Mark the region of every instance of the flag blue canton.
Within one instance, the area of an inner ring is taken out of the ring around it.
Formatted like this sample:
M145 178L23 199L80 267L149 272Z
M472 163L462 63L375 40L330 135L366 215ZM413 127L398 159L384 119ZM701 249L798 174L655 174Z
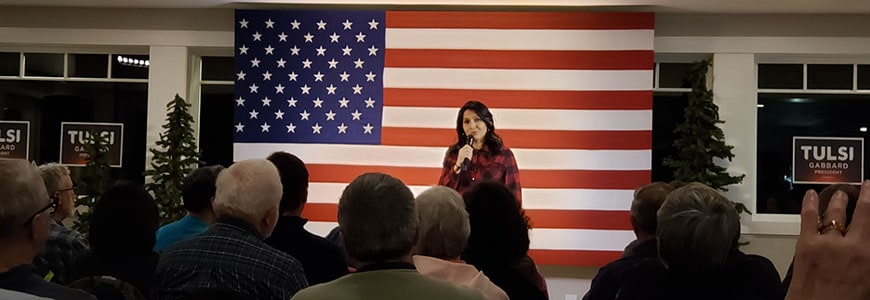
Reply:
M381 130L383 111L383 80L385 37L385 13L381 11L315 11L237 10L235 17L235 67L234 142L289 143L378 144L381 140Z

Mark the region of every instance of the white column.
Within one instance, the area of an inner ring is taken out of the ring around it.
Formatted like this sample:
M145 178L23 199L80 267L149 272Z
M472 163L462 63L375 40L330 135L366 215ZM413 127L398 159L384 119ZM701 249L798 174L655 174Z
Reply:
M150 64L149 71L148 102L146 132L146 169L150 169L152 154L147 150L156 146L160 134L164 129L160 127L165 123L166 115L166 106L177 94L186 99L188 94L188 48L184 46L151 46L149 53Z
M718 53L713 55L713 83L714 101L719 107L720 118L726 122L720 125L724 132L727 144L734 146L733 152L735 156L732 162L725 161L720 163L728 168L729 172L733 174L746 174L742 184L729 187L728 197L732 200L742 202L755 214L756 208L755 202L756 194L756 124L757 110L756 106L757 98L754 54L748 53ZM744 220L749 218L743 215Z

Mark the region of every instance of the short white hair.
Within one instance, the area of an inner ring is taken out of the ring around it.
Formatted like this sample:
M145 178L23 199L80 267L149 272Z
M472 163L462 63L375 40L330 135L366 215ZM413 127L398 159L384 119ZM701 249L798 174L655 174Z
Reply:
M220 216L226 215L241 218L253 222L262 219L269 210L278 208L282 194L282 186L277 168L270 162L264 159L253 159L236 162L228 168L219 173L216 183L216 192L213 206L216 213Z
M53 194L61 188L61 177L70 175L70 171L67 166L62 165L57 163L49 163L38 166L38 169L41 175L45 185L48 194Z
M421 193L416 199L419 234L416 249L417 254L444 259L457 259L466 248L471 229L469 221L469 216L466 210L462 196L451 188L443 186L434 186Z
M28 161L16 159L0 159L0 237L7 237L15 231L22 228L20 225L31 215L47 204L49 200L43 181L36 167Z

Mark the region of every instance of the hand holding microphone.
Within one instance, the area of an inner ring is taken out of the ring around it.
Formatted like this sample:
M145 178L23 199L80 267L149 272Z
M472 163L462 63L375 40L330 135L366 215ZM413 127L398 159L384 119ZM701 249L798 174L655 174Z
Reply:
M455 172L459 173L462 171L466 171L470 169L471 161L473 154L473 149L472 145L474 141L473 136L468 136L466 145L459 149L456 162L457 162L457 168L454 168Z

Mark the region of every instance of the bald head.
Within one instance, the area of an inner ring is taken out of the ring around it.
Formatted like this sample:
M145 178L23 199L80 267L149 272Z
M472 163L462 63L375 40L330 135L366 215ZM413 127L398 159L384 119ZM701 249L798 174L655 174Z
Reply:
M247 221L259 229L264 237L270 236L278 217L278 208L282 193L282 187L278 171L272 163L264 159L254 159L237 162L219 174L216 183L216 193L213 205L215 213L220 217L233 217L242 219Z

